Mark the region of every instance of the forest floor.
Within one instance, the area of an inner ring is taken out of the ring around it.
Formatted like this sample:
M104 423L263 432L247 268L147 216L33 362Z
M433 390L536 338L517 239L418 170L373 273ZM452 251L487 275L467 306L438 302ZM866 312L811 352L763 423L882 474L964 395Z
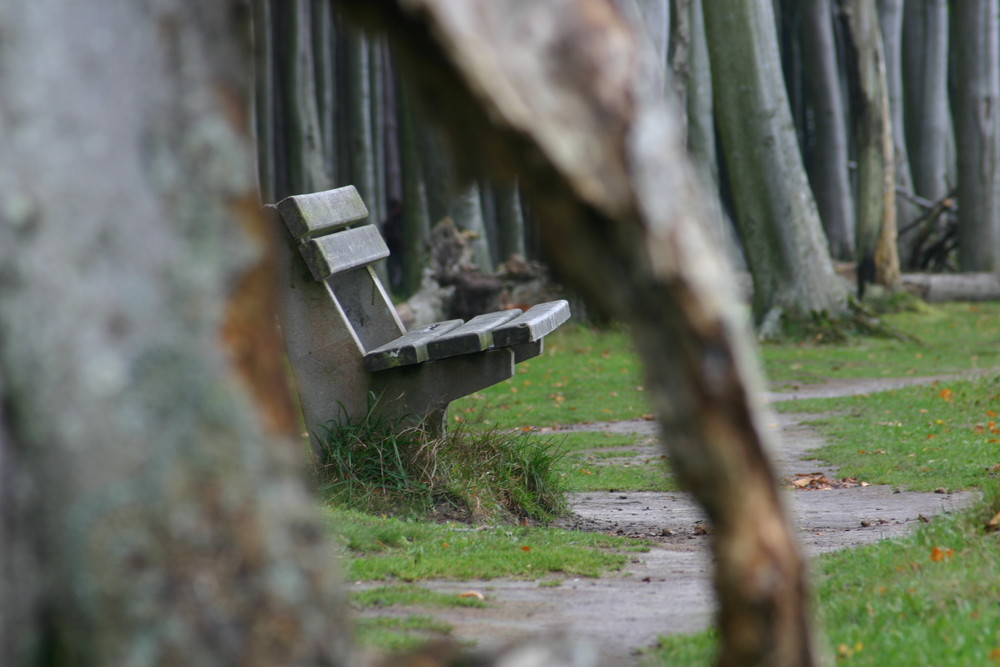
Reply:
M713 599L711 590L710 529L690 497L681 492L588 492L568 494L572 514L558 523L560 527L644 538L653 544L648 552L635 554L623 570L594 578L566 578L553 575L535 580L495 579L487 581L430 580L420 585L443 593L481 592L489 603L487 607L418 610L452 626L451 637L486 649L537 633L559 634L587 642L598 650L603 665L633 665L639 662L638 650L653 645L659 635L701 631L712 623ZM929 516L962 508L974 499L975 493L930 493L902 492L888 485L849 486L841 488L787 490L790 511L800 528L802 542L810 556L902 535ZM822 481L837 480L837 472L811 459L809 452L823 445L823 438L805 423L819 415L772 414L769 426L777 431L775 460L781 479L791 480L805 476ZM849 396L932 382L943 377L843 380L767 395L771 402L800 398ZM636 420L568 426L561 430L587 430L634 434L645 440L655 433L655 422ZM364 611L362 616L402 614L391 609ZM374 583L354 583L352 590L371 588ZM649 458L655 445L634 455Z

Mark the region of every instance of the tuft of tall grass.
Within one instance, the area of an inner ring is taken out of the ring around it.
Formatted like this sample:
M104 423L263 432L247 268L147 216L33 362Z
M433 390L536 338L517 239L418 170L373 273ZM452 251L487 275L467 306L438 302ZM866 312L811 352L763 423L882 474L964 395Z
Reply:
M321 427L319 452L314 460L315 475L323 497L334 504L371 513L401 516L416 515L478 522L496 520L525 520L548 521L565 512L562 481L555 467L563 455L550 440L540 440L527 433L499 429L477 430L458 425L442 436L434 436L428 430L381 416L376 398L372 397L367 413L355 422L345 417Z

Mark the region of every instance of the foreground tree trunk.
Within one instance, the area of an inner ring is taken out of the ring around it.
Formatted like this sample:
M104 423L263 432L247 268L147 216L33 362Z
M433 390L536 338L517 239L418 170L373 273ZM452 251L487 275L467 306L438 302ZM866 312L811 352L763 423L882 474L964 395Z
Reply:
M1000 151L1000 49L998 45L998 13L1000 6L996 0L981 0L976 2L958 2L953 5L953 36L952 43L955 77L953 105L958 161L959 241L959 263L962 271L997 271L1000 267Z
M779 319L801 320L821 311L836 319L847 311L847 292L835 274L817 211L803 166L783 81L771 5L765 2L704 2L703 7L711 62L716 118L744 248L754 283L754 314L756 322L768 329Z
M465 147L464 160L507 176L517 172L540 220L543 241L560 273L596 306L628 323L644 363L653 400L676 471L713 520L722 665L807 665L813 662L806 602L803 561L775 484L757 393L759 382L730 271L720 262L705 233L708 218L701 193L683 157L679 135L656 91L653 58L635 50L635 41L621 15L605 0L563 0L547 3L543 12L535 2L487 0L345 0L341 3L376 25L398 31L393 35L444 127L451 133L453 146ZM842 305L839 294L828 305Z
M288 436L296 430L273 321L274 297L266 245L268 234L255 191L246 107L250 55L245 2L42 1L4 4L0 16L3 110L0 123L0 394L0 665L348 665L348 632L332 554L299 470L301 451Z

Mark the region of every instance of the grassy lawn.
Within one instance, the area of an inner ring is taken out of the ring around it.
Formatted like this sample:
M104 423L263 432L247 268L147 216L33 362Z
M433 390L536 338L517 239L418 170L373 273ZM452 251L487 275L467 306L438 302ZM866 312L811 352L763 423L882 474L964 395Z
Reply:
M913 341L874 337L855 337L842 344L833 345L814 339L797 343L770 343L763 345L761 351L767 376L775 388L792 385L820 383L832 379L905 377L946 374L980 368L1000 367L1000 303L987 302L978 304L954 303L923 306L918 311L888 314L882 317L887 324L917 339Z
M595 577L604 572L620 569L630 553L648 550L647 544L633 539L533 526L471 526L464 524L446 524L372 516L355 511L327 508L326 513L328 527L343 546L346 575L349 581L399 581L410 582L422 579L491 579L501 577L532 579L555 573L571 576Z
M980 487L1000 470L1000 377L999 373L982 379L932 384L845 398L792 401L778 405L784 411L827 414L831 416L809 422L825 435L829 444L816 452L818 458L838 466L843 476L854 476L871 483L888 484L918 491L953 490Z

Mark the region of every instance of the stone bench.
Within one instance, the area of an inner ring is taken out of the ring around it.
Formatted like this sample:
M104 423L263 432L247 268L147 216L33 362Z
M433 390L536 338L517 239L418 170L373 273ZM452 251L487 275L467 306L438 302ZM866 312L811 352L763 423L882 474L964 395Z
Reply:
M526 311L508 310L476 316L467 322L453 320L406 332L373 265L390 254L376 226L364 223L369 214L354 186L290 197L273 206L288 232L280 235L278 268L283 291L280 322L307 429L312 433L330 421L359 420L369 411L372 397L376 398L378 413L401 424L421 422L437 433L444 431L446 408L451 401L512 377L515 364L542 353L543 337L569 318L569 305L563 300L536 305Z

